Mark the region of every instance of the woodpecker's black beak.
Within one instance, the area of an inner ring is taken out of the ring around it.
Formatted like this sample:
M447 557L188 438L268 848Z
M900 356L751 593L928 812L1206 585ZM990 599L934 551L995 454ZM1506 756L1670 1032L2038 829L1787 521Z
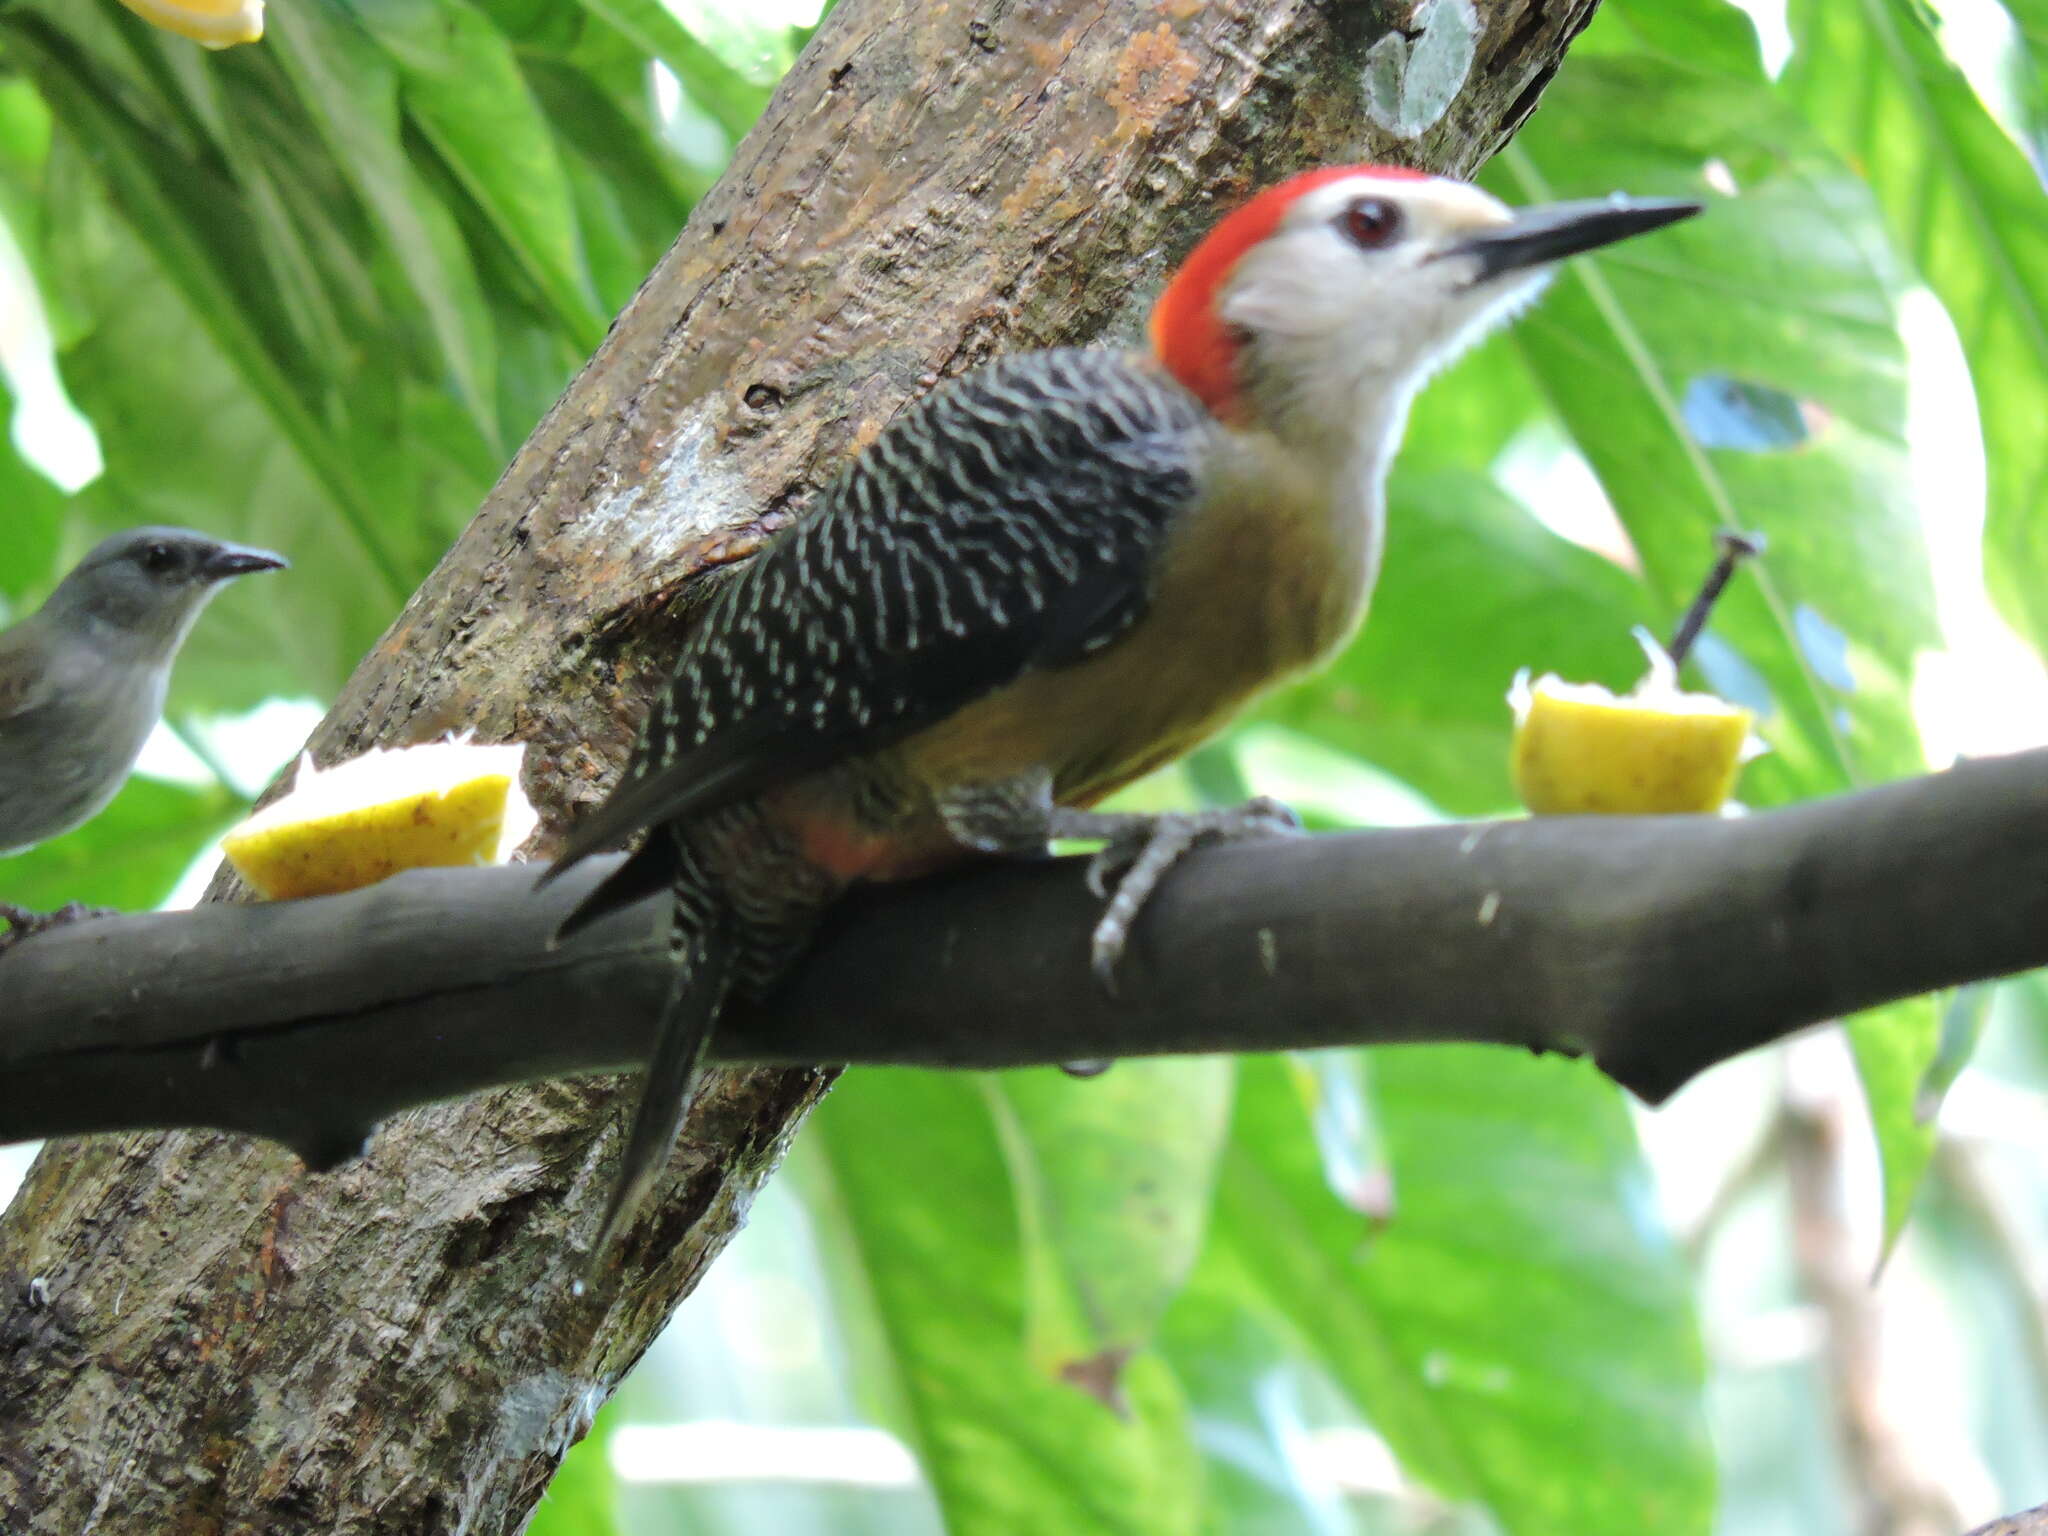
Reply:
M1473 280L1477 284L1525 268L1550 263L1671 224L1703 211L1700 203L1664 199L1616 198L1556 203L1519 210L1509 223L1463 240L1443 254L1476 258L1480 266Z
M203 578L210 581L219 581L262 571L288 568L289 563L284 557L268 551L242 546L220 545L205 557L200 568Z

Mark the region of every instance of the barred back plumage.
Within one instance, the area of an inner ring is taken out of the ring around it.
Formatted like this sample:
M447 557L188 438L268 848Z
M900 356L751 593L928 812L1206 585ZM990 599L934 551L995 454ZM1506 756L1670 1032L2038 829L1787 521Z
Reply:
M651 1186L676 1136L713 1027L730 991L762 992L806 942L813 924L844 882L816 865L786 822L764 813L762 797L827 768L853 835L897 794L876 754L1030 671L1073 664L1121 636L1144 615L1161 544L1194 497L1204 440L1218 425L1184 387L1142 360L1102 352L1055 351L1004 359L939 389L886 428L826 491L814 511L759 553L705 606L613 796L580 824L545 879L641 828L653 829L642 847L578 905L560 935L662 889L672 892L669 933L678 978L660 1022L615 1187L592 1254L601 1261L620 1225Z
M1034 668L1069 664L1116 638L1143 615L1156 551L1174 517L1192 498L1202 439L1219 429L1206 409L1170 377L1136 358L1102 351L1058 350L1002 359L939 389L887 427L825 492L814 512L777 538L707 604L612 799L577 827L558 868L640 829L722 805L853 754L877 750Z

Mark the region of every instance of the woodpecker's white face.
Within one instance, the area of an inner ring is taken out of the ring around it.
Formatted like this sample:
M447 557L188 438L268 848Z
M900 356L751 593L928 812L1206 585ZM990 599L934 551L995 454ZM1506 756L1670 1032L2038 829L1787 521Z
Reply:
M1473 240L1511 227L1515 215L1506 205L1473 185L1441 179L1402 180L1361 174L1313 188L1289 206L1274 234L1244 254L1218 296L1220 317L1246 338L1242 371L1263 417L1352 437L1371 415L1392 418L1370 425L1396 431L1407 403L1427 378L1482 336L1532 303L1550 277L1548 263L1489 272Z

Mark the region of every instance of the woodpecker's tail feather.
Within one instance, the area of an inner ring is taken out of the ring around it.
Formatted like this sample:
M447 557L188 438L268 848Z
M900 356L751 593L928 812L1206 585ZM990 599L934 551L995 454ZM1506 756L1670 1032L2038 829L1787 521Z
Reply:
M677 977L657 1026L653 1052L647 1064L616 1183L590 1253L589 1269L593 1277L606 1264L617 1237L636 1212L665 1167L686 1113L712 1031L730 993L736 945L727 920L715 916L701 931L677 933Z
M655 829L641 847L583 897L557 927L552 941L558 945L594 922L615 911L671 888L676 878L678 863L673 839L663 829ZM536 891L547 886L564 865L551 866L536 883Z

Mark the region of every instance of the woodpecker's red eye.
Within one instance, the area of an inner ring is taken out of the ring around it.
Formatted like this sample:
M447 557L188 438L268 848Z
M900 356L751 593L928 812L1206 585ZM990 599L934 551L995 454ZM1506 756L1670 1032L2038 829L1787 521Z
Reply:
M1354 244L1365 249L1381 248L1391 243L1400 233L1403 221L1401 207L1391 200L1377 197L1365 197L1354 201L1345 209L1339 221L1340 230Z

